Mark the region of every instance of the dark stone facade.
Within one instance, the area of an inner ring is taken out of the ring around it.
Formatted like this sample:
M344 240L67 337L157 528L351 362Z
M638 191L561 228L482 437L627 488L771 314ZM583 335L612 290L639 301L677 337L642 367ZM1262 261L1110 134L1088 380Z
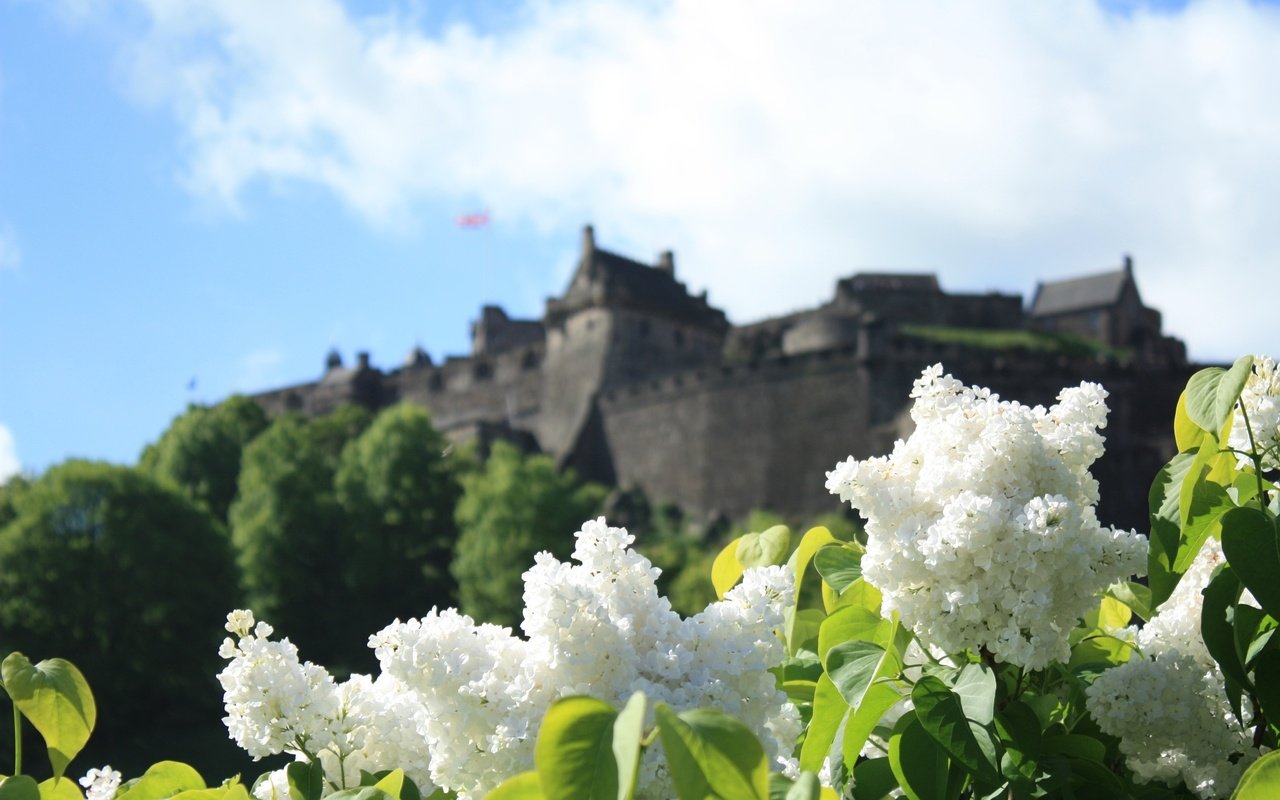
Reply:
M1129 262L1123 271L1042 285L1029 311L1018 294L945 294L933 275L859 274L840 280L833 300L815 309L738 327L676 279L674 257L668 251L651 267L598 248L587 226L577 269L564 295L548 300L543 320L513 320L498 307L486 306L473 328L473 353L437 364L418 349L398 368L382 372L362 353L351 368L331 353L320 381L265 392L255 397L270 414L294 411L317 416L350 401L375 409L403 401L428 406L436 425L455 441L507 438L548 453L587 477L623 487L640 487L652 501L673 501L695 515L737 517L756 507L805 516L840 508L824 488L825 472L844 457L884 454L910 427L905 405L911 384L925 366L939 361L956 377L1028 404L1051 404L1061 387L1096 380L1111 392L1107 453L1094 470L1102 485L1101 517L1108 522L1146 529L1146 488L1173 451L1171 421L1178 394L1192 371L1181 342L1161 334L1159 313L1142 305ZM994 349L932 341L910 333L911 324L963 329L1044 330L1071 333L1116 348L1103 354L1051 355L1028 349Z

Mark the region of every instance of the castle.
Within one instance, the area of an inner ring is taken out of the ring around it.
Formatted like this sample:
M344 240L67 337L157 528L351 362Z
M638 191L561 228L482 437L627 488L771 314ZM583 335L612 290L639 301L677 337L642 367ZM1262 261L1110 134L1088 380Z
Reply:
M838 281L833 299L819 307L740 326L678 280L671 251L649 266L600 248L589 225L583 232L578 266L563 296L548 299L542 320L511 319L499 306L485 306L472 326L472 353L437 363L416 347L399 368L382 371L362 352L351 367L332 351L319 381L264 392L254 398L270 413L322 415L349 401L374 409L405 401L427 406L436 425L453 441L508 439L552 455L560 465L605 484L640 488L654 502L671 502L696 515L738 517L758 507L800 517L839 509L824 487L825 472L845 457L884 454L909 431L908 391L923 367L940 361L957 378L1029 404L1050 404L1061 387L1096 380L1110 391L1107 453L1094 469L1103 487L1099 515L1107 522L1146 529L1146 487L1174 450L1170 427L1177 396L1192 371L1181 342L1163 334L1159 312L1143 306L1128 257L1119 270L1040 285L1028 308L1019 294L946 294L933 274L856 274Z

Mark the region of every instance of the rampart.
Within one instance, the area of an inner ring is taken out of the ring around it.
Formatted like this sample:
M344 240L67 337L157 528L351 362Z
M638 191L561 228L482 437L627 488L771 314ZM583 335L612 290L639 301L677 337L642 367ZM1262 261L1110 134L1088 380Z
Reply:
M405 401L427 406L438 428L455 441L499 435L548 453L588 478L644 491L652 501L675 502L694 515L738 517L757 507L799 516L839 509L825 489L825 472L845 457L884 454L912 428L906 405L911 385L924 367L937 362L966 383L988 386L1007 399L1048 406L1062 387L1085 381L1099 382L1111 393L1107 453L1094 469L1102 487L1101 518L1127 526L1145 527L1147 482L1173 453L1169 424L1178 394L1194 367L1186 363L1182 343L1161 333L1159 313L1142 305L1128 258L1122 270L1041 286L1036 295L1058 331L1103 331L1100 340L1065 340L1011 294L947 294L933 276L862 272L838 282L833 300L819 307L738 327L676 279L674 256L666 252L651 266L597 248L588 226L578 267L564 295L549 300L543 320L517 320L488 305L473 326L473 353L435 363L419 348L399 367L383 373L362 353L350 367L332 353L319 380L257 395L268 413L324 414L349 401L374 409ZM908 326L921 324L966 332L1022 336L1014 345L936 340L912 334Z

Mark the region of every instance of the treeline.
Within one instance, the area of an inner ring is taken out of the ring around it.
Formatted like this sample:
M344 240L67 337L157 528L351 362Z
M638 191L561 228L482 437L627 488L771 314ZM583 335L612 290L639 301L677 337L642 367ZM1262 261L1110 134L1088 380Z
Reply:
M221 727L218 649L227 610L247 606L299 646L303 656L338 673L371 671L376 665L366 639L393 620L424 615L431 607L455 606L480 620L518 627L523 606L521 576L541 549L568 559L579 524L603 512L635 533L640 547L664 573L659 585L680 612L691 615L714 598L709 569L719 540L782 521L761 511L733 529L723 522L694 524L672 506L652 507L640 492L613 492L556 470L552 460L496 441L483 460L471 449L450 447L423 408L402 404L375 415L351 405L315 420L289 414L269 420L252 399L234 397L213 407L191 406L146 450L134 468L73 459L34 478L14 478L0 488L0 647L38 659L62 655L79 665L97 691L101 722L87 761L139 768L158 754L190 761L214 774L239 770L242 758ZM837 516L825 524L848 526Z

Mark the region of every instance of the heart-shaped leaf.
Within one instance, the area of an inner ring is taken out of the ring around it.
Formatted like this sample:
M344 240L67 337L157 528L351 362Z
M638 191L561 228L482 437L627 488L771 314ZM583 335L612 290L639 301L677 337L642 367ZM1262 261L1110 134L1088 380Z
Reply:
M68 764L84 747L96 722L96 706L87 682L77 668L69 662L58 658L48 659L34 665L23 654L16 652L6 657L0 667L4 688L18 709L44 738L55 777L62 777Z
M862 554L851 548L840 545L831 545L820 548L814 557L815 567L826 583L839 595L862 576L861 563Z
M535 748L535 760L543 794L549 800L616 800L620 795L618 770L613 751L613 731L618 712L605 702L589 697L577 696L565 698L553 704L544 717Z

